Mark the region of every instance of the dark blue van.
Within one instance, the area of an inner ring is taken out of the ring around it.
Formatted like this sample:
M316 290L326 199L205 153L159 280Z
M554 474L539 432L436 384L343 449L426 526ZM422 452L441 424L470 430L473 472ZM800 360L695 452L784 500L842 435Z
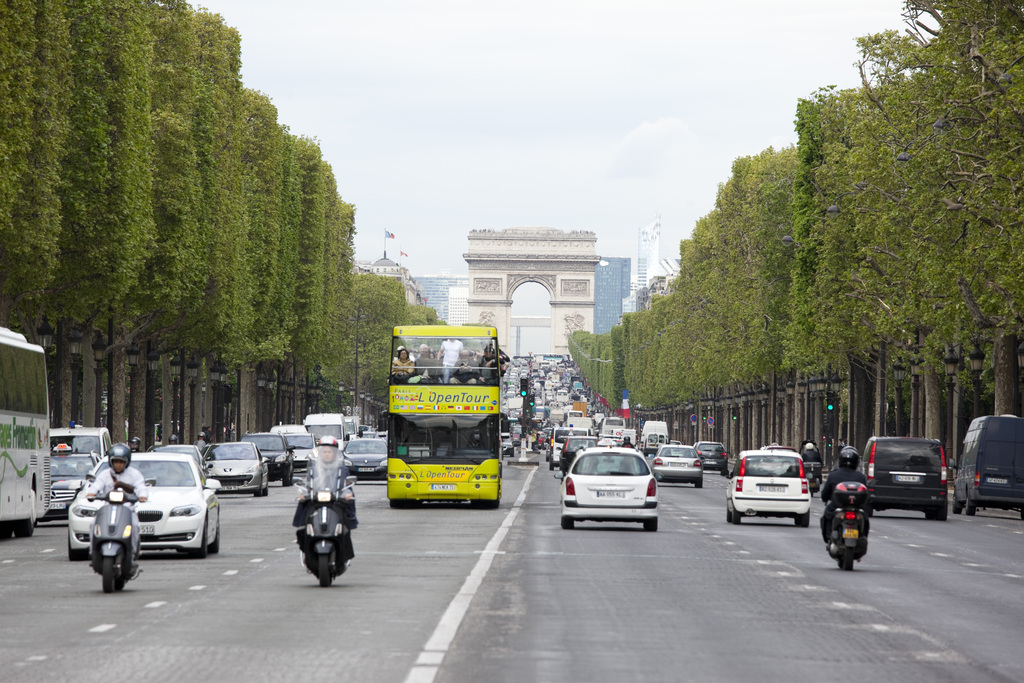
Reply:
M955 515L963 511L968 515L974 515L977 508L1015 509L1020 511L1024 520L1024 419L1013 416L984 416L973 420L965 437L962 457L958 466L954 486L953 511Z

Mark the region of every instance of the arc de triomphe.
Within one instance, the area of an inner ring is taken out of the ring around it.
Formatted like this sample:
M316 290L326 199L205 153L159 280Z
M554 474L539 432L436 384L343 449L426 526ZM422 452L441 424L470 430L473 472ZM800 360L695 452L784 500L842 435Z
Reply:
M508 349L512 324L511 308L513 294L520 285L530 282L538 283L548 289L551 309L551 352L558 354L568 353L567 336L577 330L593 331L595 267L599 259L596 253L596 234L588 231L564 231L548 228L511 228L502 230L474 230L469 233L469 251L463 255L469 267L469 324L495 325L498 329L499 345Z

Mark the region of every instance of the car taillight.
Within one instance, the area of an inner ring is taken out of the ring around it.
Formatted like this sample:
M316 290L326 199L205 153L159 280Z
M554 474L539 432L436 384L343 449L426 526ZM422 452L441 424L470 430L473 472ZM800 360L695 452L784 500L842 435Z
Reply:
M869 454L869 458L867 470L867 477L874 479L874 471L875 451L877 444L873 443Z
M802 459L799 463L799 477L802 479L806 480L806 471Z
M977 471L974 477L974 487L978 487L980 483L980 473L978 472Z
M845 519L848 520L855 520L856 518L856 512L850 511L846 511L844 515Z
M652 477L649 481L647 489L647 497L652 497L656 496L657 488L655 479Z
M807 479L801 479L801 493L804 494L808 494L809 492L808 484Z
M565 481L565 491L566 495L576 496L575 491L574 483L571 477L567 477Z
M940 480L942 484L947 484L947 464L944 449L940 444L940 461L941 469Z
M743 478L741 477L737 477L736 480L736 491L741 492L743 491Z
M661 458L655 458L654 463L654 465L659 465L659 466L664 464Z
M741 477L745 476L745 458L740 461L740 464L738 476Z
M702 463L700 459L696 459L693 464L694 467L698 467L698 468L702 467Z

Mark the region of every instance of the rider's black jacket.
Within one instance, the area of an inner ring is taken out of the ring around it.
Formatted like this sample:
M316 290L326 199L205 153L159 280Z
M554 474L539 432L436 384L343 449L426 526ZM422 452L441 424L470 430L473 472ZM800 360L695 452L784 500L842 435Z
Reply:
M333 506L345 524L350 529L358 528L358 521L356 514L355 500L344 500L339 497L335 501ZM296 527L305 527L312 501L307 500L300 500L294 513L292 525ZM334 489L336 494L340 494L350 470L346 466L342 465L337 468ZM307 476L307 488L312 488L310 483L316 479L316 462L309 462Z
M843 482L854 481L867 485L867 478L865 474L854 469L841 467L830 472L826 480L821 487L820 495L822 500L827 506L831 506L831 499L835 486Z

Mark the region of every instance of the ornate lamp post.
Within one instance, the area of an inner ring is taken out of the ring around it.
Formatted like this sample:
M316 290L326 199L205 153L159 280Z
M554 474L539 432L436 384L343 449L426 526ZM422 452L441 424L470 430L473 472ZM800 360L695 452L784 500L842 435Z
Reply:
M54 331L48 322L44 319L41 325L37 327L36 331L38 344L48 351L54 340ZM47 377L47 385L49 404L52 407L56 406L59 414L59 395L54 395L54 390L59 390L60 384L60 357L58 348L57 363L57 369L54 375L56 379L52 388ZM61 425L59 416L56 421L56 427ZM55 421L50 418L51 425Z
M920 385L921 359L915 356L910 362L911 372L912 376L911 383L912 393L911 416L911 428L910 437L921 437L920 420Z
M134 341L126 349L126 360L130 369L131 385L131 391L138 391L140 385L138 379L138 370L141 353L140 349ZM128 422L129 436L134 438L137 434L138 417L136 407L137 402L129 398L128 413Z
M189 403L189 417L188 421L189 427L187 435L190 444L196 442L195 425L196 421L195 404L195 389L199 368L199 363L194 357L187 363L187 373L189 381L190 400Z
M256 382L257 384L257 418L258 430L264 430L264 424L262 416L263 398L263 392L267 382L267 378L264 372L261 369L258 373Z
M179 389L178 378L180 369L182 365L182 358L179 352L174 355L170 361L171 373L171 402L172 400L170 434L177 435L180 440L179 425L183 426L183 420L182 418L184 411L183 401L179 401Z
M151 349L147 355L147 371L146 394L145 423L145 428L144 443L147 450L153 446L155 433L154 424L153 405L155 398L155 383L154 379L156 371L159 369L160 360L160 356L156 351ZM150 347L152 343L147 343Z
M947 416L946 447L948 452L953 450L952 448L954 441L954 380L960 360L952 346L949 346L945 358L943 359L945 370L947 377Z
M337 407L338 413L344 413L343 407L343 403L342 399L345 393L345 385L344 381L339 381L337 392L338 392L336 397L337 401Z
M902 390L903 384L906 374L906 369L902 364L897 361L892 367L893 375L895 383L896 400L895 405L895 436L903 436L902 423Z
M980 397L980 378L984 365L985 355L977 343L968 356L972 374L973 402L972 419L976 419L980 414L980 409L979 405Z
M82 352L83 334L76 328L69 333L68 338L69 351L71 355L72 366L71 369L71 407L69 420L76 423L79 415L78 405L79 401L78 380L78 361Z
M96 385L95 390L95 414L96 426L101 426L102 383L103 363L107 347L102 334L98 332L96 339L92 345L95 364Z
M272 372L267 379L267 385L269 393L268 400L274 405L274 394L277 384L275 376ZM276 420L276 412L272 411L271 414L271 424Z

